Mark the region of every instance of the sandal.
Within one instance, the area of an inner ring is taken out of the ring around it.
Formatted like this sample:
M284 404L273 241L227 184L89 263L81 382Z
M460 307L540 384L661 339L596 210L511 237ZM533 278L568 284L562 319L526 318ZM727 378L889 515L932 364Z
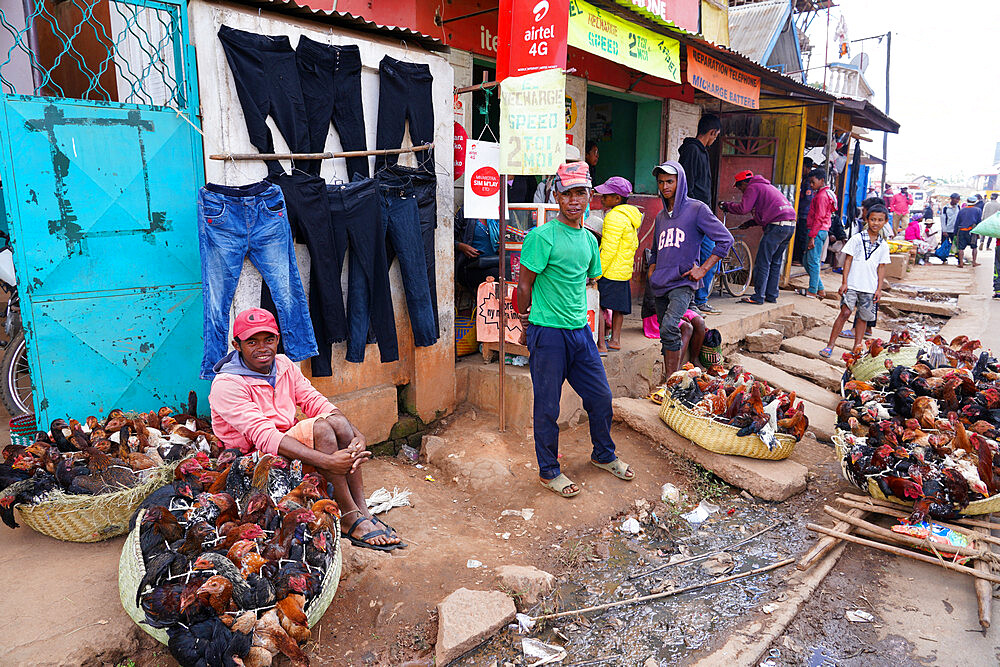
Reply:
M820 356L824 358L830 358L833 353L833 347L824 347L819 353Z
M607 347L610 350L616 350L616 351L621 349L621 345L614 345L608 342Z
M570 498L580 493L580 487L562 473L555 478L547 481L539 478L541 485L564 498ZM577 486L577 490L572 492L565 491L571 486Z
M609 472L618 478L627 481L632 481L635 477L634 471L631 470L630 466L617 458L613 461L605 464L599 463L591 459L591 463L595 466Z
M840 332L839 337L841 338L854 339L854 333L853 329L845 329Z
M361 516L355 521L347 532L341 531L342 536L350 541L352 545L363 548L386 552L394 550L399 544L382 545L372 544L366 541L375 537L384 535L388 537L390 535L384 530L375 530L365 534L359 538L352 535L353 532L358 525L364 521L369 520L374 524L378 522L373 518L369 519L369 517Z
M803 288L796 288L795 291L796 295L805 296L812 297L816 295Z
M384 531L387 537L393 538L394 537L398 538L399 536L395 529L381 519L373 515L371 518L374 523L380 524L384 527ZM395 544L386 546L394 546L398 548L405 548L409 545L401 541Z
M757 305L763 305L763 301L758 301L748 296L737 300L737 303L741 303Z

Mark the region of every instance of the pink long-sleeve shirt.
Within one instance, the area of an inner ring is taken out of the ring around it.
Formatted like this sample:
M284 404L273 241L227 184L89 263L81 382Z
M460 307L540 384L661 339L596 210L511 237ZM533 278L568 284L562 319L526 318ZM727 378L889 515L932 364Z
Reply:
M297 407L308 417L315 417L335 410L335 406L313 386L286 355L275 356L276 376L274 389L264 378L221 373L213 380L209 398L214 434L220 438L226 447L238 447L244 454L256 450L262 453L278 454L278 446L286 431L296 423Z
M807 217L807 221L808 237L815 238L820 231L829 230L831 226L832 219L832 215L836 209L837 203L836 197L826 185L813 195Z

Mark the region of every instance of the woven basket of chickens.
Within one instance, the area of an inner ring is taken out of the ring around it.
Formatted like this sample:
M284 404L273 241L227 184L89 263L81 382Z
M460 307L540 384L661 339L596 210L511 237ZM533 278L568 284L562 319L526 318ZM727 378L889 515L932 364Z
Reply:
M911 366L916 363L921 348L917 346L905 346L895 353L890 353L885 350L873 357L867 356L851 366L851 372L854 378L866 382L886 372L885 360L891 359L894 365Z
M145 510L141 510L136 519L135 528L128 534L121 554L119 568L119 590L121 603L126 612L139 627L153 638L165 645L169 642L166 630L154 628L145 623L145 613L135 605L136 592L145 573L139 538L139 532ZM309 628L315 626L325 613L336 593L342 571L342 549L340 541L339 531L334 531L333 560L324 577L320 594L305 608Z
M738 427L720 423L708 417L699 416L675 399L667 395L662 404L659 417L675 432L705 449L720 454L735 455L764 460L782 460L791 455L797 442L793 436L781 433L776 434L778 446L772 450L756 435L738 437Z
M171 480L179 461L159 466L143 472L144 480L141 484L115 492L98 495L72 495L56 489L46 500L34 505L20 504L15 506L21 516L23 523L37 532L63 541L78 542L97 542L124 534L128 531L130 518L151 493Z
M970 502L964 509L960 510L961 515L979 515L1000 512L1000 493L990 497ZM899 498L893 495L884 494L875 480L868 479L867 489L863 489L874 499L891 502L902 506L913 507L913 501ZM832 436L838 459L841 463L842 474L847 481L854 484L847 471L847 455L848 447L845 441L843 431L839 431Z

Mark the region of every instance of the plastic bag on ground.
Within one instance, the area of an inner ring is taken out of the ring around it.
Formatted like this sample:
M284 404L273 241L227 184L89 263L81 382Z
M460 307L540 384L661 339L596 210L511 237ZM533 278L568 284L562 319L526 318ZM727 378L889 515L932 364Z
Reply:
M530 638L522 638L522 650L525 656L528 667L539 667L542 665L552 664L563 661L567 656L567 652L565 648L555 645L547 644L538 640Z

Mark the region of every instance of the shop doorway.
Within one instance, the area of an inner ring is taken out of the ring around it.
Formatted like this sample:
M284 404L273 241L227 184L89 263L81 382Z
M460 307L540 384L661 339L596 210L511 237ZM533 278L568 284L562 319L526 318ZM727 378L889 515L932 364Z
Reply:
M658 100L651 100L591 86L588 90L587 103L587 142L596 142L599 152L599 160L593 174L595 184L601 183L614 176L624 177L631 182L636 193L655 194L655 182L651 173L652 167L659 163L662 115L662 103Z

